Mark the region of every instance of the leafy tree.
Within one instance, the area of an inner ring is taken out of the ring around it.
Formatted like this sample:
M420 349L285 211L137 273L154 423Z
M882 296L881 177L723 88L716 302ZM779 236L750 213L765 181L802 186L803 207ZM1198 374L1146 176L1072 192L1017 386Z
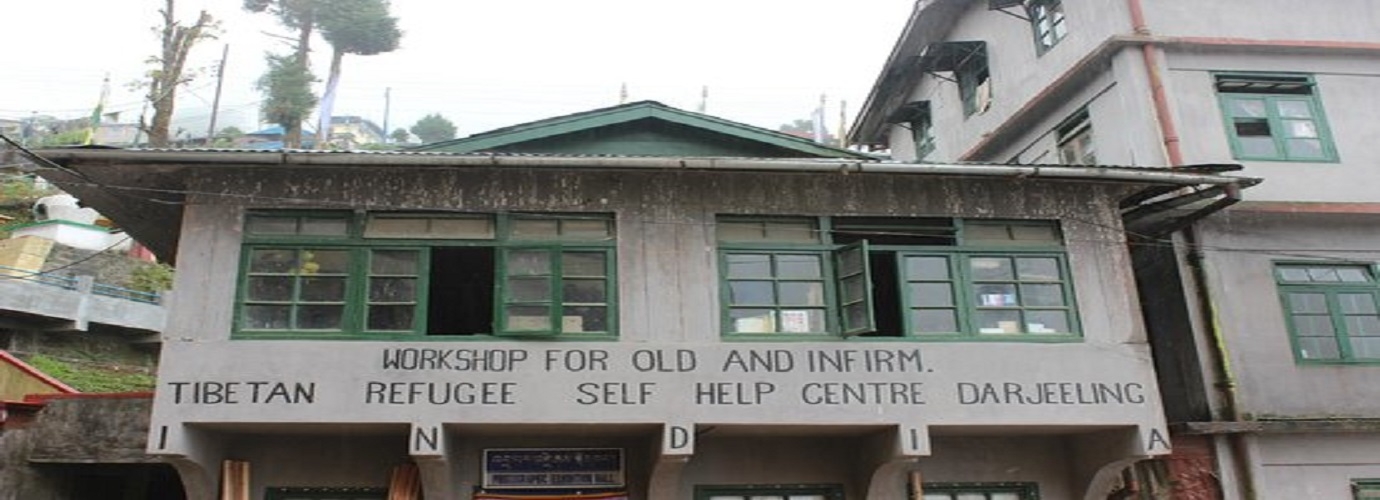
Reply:
M330 69L319 112L318 144L324 145L328 142L334 101L340 77L343 58L345 54L374 55L397 50L402 33L398 27L397 18L389 16L389 0L318 0L320 8L317 13L320 32L333 49Z
M227 126L216 133L213 143L213 147L230 147L234 145L236 140L244 136L245 132L234 126Z
M316 97L311 91L311 85L315 80L310 72L295 55L282 56L267 54L268 70L257 82L257 88L265 94L265 98L260 107L261 114L264 120L271 123L277 123L284 127L284 147L292 148L300 146L302 120L316 104Z
M177 87L192 80L185 70L185 65L189 52L198 42L215 37L217 25L206 11L202 10L194 24L186 27L174 17L175 0L165 0L165 5L160 11L163 21L161 29L161 53L148 61L156 66L147 73L147 99L153 108L152 120L147 129L149 136L149 145L153 147L166 147L170 145L170 131Z
M453 123L439 114L429 114L417 121L410 129L411 133L415 135L424 143L430 143L444 141L456 138L457 128Z
M404 128L398 127L390 133L390 139L395 143L401 144L406 143L410 140L411 134Z

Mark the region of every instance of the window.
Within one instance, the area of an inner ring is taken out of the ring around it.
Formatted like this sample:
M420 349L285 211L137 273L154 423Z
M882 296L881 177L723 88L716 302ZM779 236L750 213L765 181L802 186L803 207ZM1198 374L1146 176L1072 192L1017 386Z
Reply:
M255 336L464 335L485 334L538 335L607 335L615 333L613 218L602 214L441 214L321 212L315 213L267 212L247 215L236 333Z
M1336 161L1337 157L1313 80L1307 76L1256 75L1243 74L1218 74L1216 78L1216 87L1234 157L1242 160Z
M1344 362L1380 362L1380 290L1373 265L1359 264L1284 263L1275 265L1275 273L1295 351L1296 359L1301 361Z
M1360 479L1352 481L1353 500L1380 500L1380 479Z
M383 488L337 487L274 487L267 489L266 500L384 500L387 496L387 491Z
M985 49L968 55L957 67L955 72L965 116L970 116L983 113L990 108L992 97L992 89L989 69Z
M922 161L936 149L935 140L930 116L927 111L924 116L910 122L910 127L916 151L916 161ZM928 102L926 102L926 108L928 108Z
M1038 486L1034 483L927 483L922 486L923 490L922 500L1038 500Z
M750 486L696 486L695 500L843 500L842 488L835 485L752 485Z
M1033 28L1037 53L1042 54L1051 49L1067 35L1064 12L1061 0L1031 0L1027 5L1027 12Z
M1061 164L1070 165L1094 165L1097 161L1093 143L1091 122L1087 111L1083 110L1075 114L1056 128L1057 144Z
M937 339L1072 338L1078 331L1067 264L1057 224L1050 221L957 220L946 218L845 217L774 217L721 216L718 221L723 329L726 335L903 337Z

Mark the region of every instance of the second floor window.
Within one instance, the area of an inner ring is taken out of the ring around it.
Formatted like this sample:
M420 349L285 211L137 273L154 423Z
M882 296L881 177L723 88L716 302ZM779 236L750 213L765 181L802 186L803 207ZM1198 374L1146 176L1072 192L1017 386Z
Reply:
M615 333L613 218L602 214L437 214L312 212L249 213L246 225L236 330L238 335L302 337L432 335L611 335Z
M1071 338L1078 332L1071 285L1058 226L1050 221L955 220L946 218L721 216L718 221L723 330L729 336L768 335L902 337L937 339L976 339Z
M1373 266L1362 264L1294 263L1276 264L1275 273L1297 361L1306 362L1380 362L1380 287Z
M1314 162L1337 161L1337 156L1316 90L1316 86L1311 77L1295 75L1242 74L1217 74L1214 79L1233 154L1237 160L1277 160Z

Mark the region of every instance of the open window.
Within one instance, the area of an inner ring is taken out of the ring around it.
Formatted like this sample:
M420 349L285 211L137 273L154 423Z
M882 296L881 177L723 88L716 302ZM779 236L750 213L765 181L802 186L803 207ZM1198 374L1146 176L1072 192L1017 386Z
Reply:
M1313 78L1305 75L1247 74L1215 74L1215 84L1233 154L1236 159L1322 162L1337 161L1337 155Z

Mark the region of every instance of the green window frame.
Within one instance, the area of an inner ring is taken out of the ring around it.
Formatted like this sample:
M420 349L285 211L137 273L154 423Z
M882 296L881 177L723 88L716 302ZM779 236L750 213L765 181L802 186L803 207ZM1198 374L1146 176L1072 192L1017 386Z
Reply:
M780 484L776 485L727 485L695 486L695 500L844 500L843 489L840 485Z
M1215 87L1234 159L1249 160L1310 162L1337 162L1338 157L1314 80L1311 75L1277 74L1214 73Z
M1276 262L1274 273L1296 361L1306 363L1380 363L1380 283L1377 283L1375 265L1366 263Z
M1037 54L1041 55L1050 50L1067 36L1067 25L1061 0L1030 0L1025 7L1032 27Z
M984 45L983 49L966 56L954 70L965 117L983 113L990 108L993 91L990 71Z
M607 338L615 335L617 313L613 217L607 214L443 214L437 213L253 211L247 214L235 322L235 336L257 338L342 338L419 337L425 335L499 335L577 338ZM449 312L461 306L465 312Z
M1351 484L1352 490L1353 500L1380 500L1380 479L1354 479Z
M266 491L265 500L385 500L388 492L386 488L376 487L268 487Z
M1070 165L1095 165L1097 161L1093 137L1093 130L1089 114L1085 108L1072 115L1056 128L1056 140L1060 163Z
M933 340L1019 340L1068 341L1080 338L1070 269L1057 226L1053 221L1017 221L899 218L814 217L764 217L724 215L718 218L722 334L731 338L828 338L832 337L901 338Z
M1004 482L1002 483L924 483L921 487L923 491L921 496L922 500L1039 500L1038 483L1028 482Z

